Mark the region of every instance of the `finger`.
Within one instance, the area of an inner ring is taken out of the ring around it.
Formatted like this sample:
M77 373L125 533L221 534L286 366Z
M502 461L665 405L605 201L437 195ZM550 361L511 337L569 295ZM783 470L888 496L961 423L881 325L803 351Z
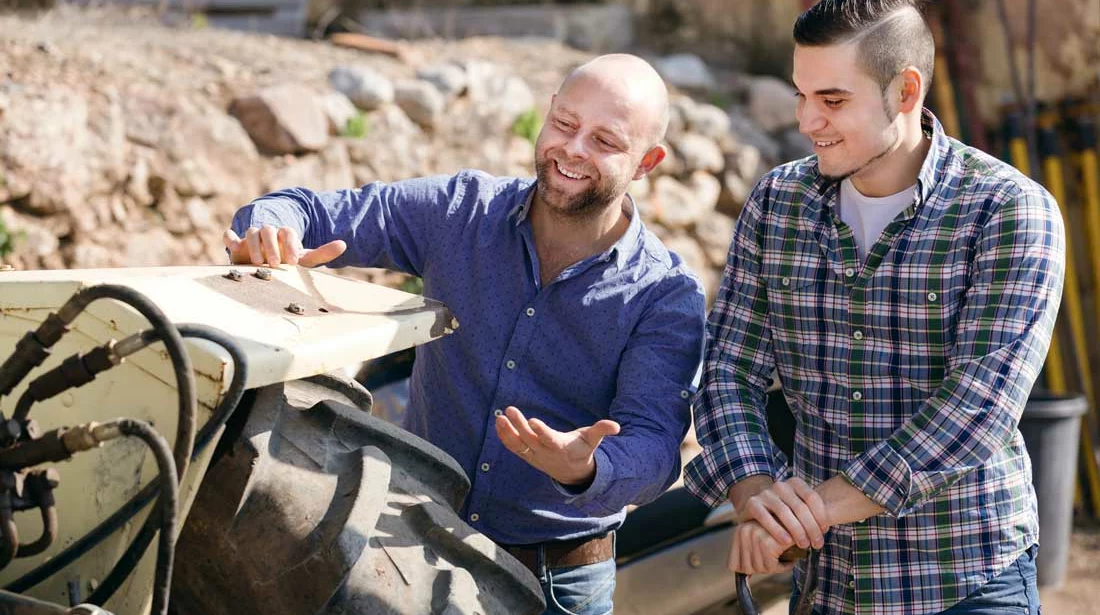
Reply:
M237 259L243 259L247 256L242 253L242 239L231 229L226 229L223 233L223 243L228 251L231 263L237 263L242 262Z
M536 418L532 418L527 422L532 432L542 445L549 448L558 449L562 448L561 438L562 434L556 430L552 429L541 420Z
M787 545L791 545L795 544L795 540L791 535L777 520L770 509L767 506L763 498L759 495L754 496L746 503L745 510L750 519L760 524L777 542Z
M260 230L261 247L263 248L263 255L268 265L274 267L279 265L282 261L279 251L279 247L277 235L277 229L272 225L265 225Z
M824 502L820 495L811 487L801 479L796 478L789 481L797 494L804 503L808 506L822 533L827 532L830 527Z
M580 437L594 449L598 447L604 437L616 435L622 430L618 422L608 420L601 420L591 426L578 429Z
M533 432L529 422L519 409L513 406L506 407L505 415L516 430L524 445L535 449L537 446L540 450L542 446L537 435Z
M299 264L304 267L314 267L326 264L343 254L346 251L347 245L343 240L334 240L315 249L306 251L300 260Z
M823 543L823 537L819 523L806 503L802 499L796 487L809 487L803 482L798 480L799 485L789 480L775 484L774 488L775 492L796 519L800 529L805 535L807 543L796 542L802 548L806 548L812 544L816 546ZM800 538L797 532L791 532L795 535L796 541Z
M504 415L496 417L495 424L498 436L504 446L512 452L518 455L527 448L520 437L519 433L508 419Z
M245 238L248 249L248 260L254 265L259 265L263 264L263 256L261 248L261 243L260 230L256 227L250 227L246 232Z
M810 544L810 538L802 521L792 509L792 504L801 504L790 488L778 482L772 489L762 495L767 507L792 537L797 545L802 548L808 548ZM812 527L817 530L816 521L810 519ZM797 499L797 503L787 501Z
M730 572L745 572L748 561L744 559L743 555L745 543L742 528L738 527L734 531L732 535L727 567Z
M297 265L301 254L304 250L298 240L296 231L289 227L280 227L277 232L278 245L281 253L286 263L292 265Z

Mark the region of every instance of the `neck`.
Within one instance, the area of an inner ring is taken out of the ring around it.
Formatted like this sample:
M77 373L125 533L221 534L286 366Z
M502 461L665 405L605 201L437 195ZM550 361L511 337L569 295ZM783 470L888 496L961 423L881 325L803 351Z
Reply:
M541 261L566 260L565 266L607 250L624 234L629 224L629 201L624 195L591 216L572 216L556 211L546 204L536 191L531 208L530 217L536 248Z
M884 156L870 167L858 173L851 178L853 184L860 193L869 197L880 197L895 194L913 185L916 181L931 144L923 135L919 110L912 116L907 118L899 129L900 134L896 142Z

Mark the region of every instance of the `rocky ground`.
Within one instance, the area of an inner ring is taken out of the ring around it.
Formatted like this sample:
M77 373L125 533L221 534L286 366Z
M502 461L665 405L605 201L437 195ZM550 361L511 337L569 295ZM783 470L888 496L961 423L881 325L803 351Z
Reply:
M299 185L322 190L474 167L509 176L533 174L533 148L522 127L540 119L560 78L590 56L548 40L477 39L401 43L399 57L339 47L324 41L294 40L218 30L195 24L166 28L145 12L63 7L44 13L0 16L0 221L14 236L14 249L4 260L17 268L133 266L219 262L223 257L220 234L236 208L268 190ZM715 73L694 56L651 57L677 89L668 141L673 153L654 176L633 189L651 226L700 273L713 296L728 243L733 218L755 179L773 164L804 154L806 143L793 130L793 91L775 79Z

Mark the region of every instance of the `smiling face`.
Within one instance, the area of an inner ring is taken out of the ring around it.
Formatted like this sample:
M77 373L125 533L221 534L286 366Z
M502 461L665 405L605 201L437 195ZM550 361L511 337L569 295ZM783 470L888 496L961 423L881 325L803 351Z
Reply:
M821 175L829 179L838 180L872 173L898 149L901 121L896 100L892 100L892 89L882 90L875 80L860 67L857 61L858 44L848 43L828 46L795 46L793 80L798 92L797 117L800 131L813 141Z
M538 197L557 214L581 217L590 216L621 200L632 180L642 177L653 165L648 164L651 154L657 122L652 109L625 80L596 74L580 74L568 80L554 97L543 128L537 138L535 155Z

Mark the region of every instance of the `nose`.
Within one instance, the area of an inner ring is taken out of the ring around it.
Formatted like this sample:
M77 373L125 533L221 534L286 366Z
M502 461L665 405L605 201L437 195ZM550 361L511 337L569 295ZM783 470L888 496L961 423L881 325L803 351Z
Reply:
M795 114L799 124L799 131L806 136L810 136L821 131L825 128L827 123L823 115L811 104L807 104L805 100L800 100Z
M581 131L577 131L567 139L562 148L566 155L572 158L581 158L585 156L585 151L584 144L586 139L584 135Z

